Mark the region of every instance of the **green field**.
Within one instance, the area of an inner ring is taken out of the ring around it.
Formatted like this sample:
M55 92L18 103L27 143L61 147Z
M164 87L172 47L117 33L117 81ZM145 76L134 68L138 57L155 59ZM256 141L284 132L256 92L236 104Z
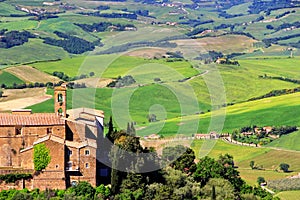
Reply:
M298 200L300 195L300 191L282 191L284 192L280 192L277 194L275 195L277 196L282 200Z
M165 135L175 135L180 129L179 133L190 135L196 132L207 132L212 131L229 132L243 126L256 125L260 126L269 125L298 125L299 121L295 116L299 109L299 93L242 103L248 99L263 95L275 89L298 88L297 84L277 80L257 78L258 76L266 74L270 76L281 76L300 79L297 71L298 59L280 59L250 60L240 60L240 66L212 65L200 66L199 71L208 72L204 75L183 83L178 82L180 77L188 77L198 72L192 68L188 62L166 62L162 60L150 60L141 58L125 56L101 55L103 56L76 57L54 62L33 64L36 68L49 73L56 71L62 71L72 76L93 71L99 76L102 72L102 77L114 78L120 75L132 74L139 84L148 84L142 87L132 88L122 88L114 91L118 99L130 99L130 117L121 117L126 121L136 121L138 126L142 127L148 124L146 116L151 112L158 115L159 122L152 123L149 127L140 131L139 135L146 135L158 132ZM92 105L94 101L97 109L103 109L108 113L112 113L110 110L111 104L104 104L99 98L93 98L82 104ZM217 105L216 109L225 102L235 102L236 104L211 113L211 104ZM150 110L151 106L160 103L167 108L166 115L160 109ZM157 77L167 83L161 85L157 84L149 85ZM96 89L95 94L102 93L102 89ZM207 114L198 115L202 110ZM211 122L211 114L215 115ZM43 112L42 108L35 111ZM190 102L198 103L199 105L191 104ZM107 102L111 101L110 95Z
M10 16L10 14L25 14L24 12L16 10L14 6L11 5L4 2L1 2L0 5L0 16Z
M115 78L129 74L133 75L135 72L137 76L142 76L146 79L147 76L150 76L149 73L155 73L163 79L163 77L170 77L168 81L173 80L177 81L179 76L180 78L189 77L195 75L199 73L197 70L193 69L189 63L185 61L171 62L167 62L163 60L152 60L141 58L128 56L110 55L99 55L97 56L93 56L68 58L57 62L38 63L31 65L38 69L46 72L51 73L55 71L61 71L65 73L70 76L75 76L79 74L86 73L93 71L95 72L96 76L106 78ZM172 73L176 72L182 76L175 75L174 79L172 78ZM156 72L153 69L153 67L161 71ZM141 78L139 78L141 82Z
M300 131L299 131L286 135L281 136L280 138L274 141L267 145L268 147L272 147L284 149L300 151Z
M30 62L39 61L45 61L55 59L60 59L64 58L68 56L66 52L61 48L45 44L39 39L30 39L30 42L26 43L25 44L21 46L17 46L9 49L1 49L0 60L0 65L5 65L22 64Z
M268 148L258 148L243 146L232 144L227 143L221 140L214 141L210 140L194 140L191 147L195 152L197 159L205 155L204 153L209 153L206 155L217 159L219 155L228 153L233 156L235 164L238 168L237 169L240 173L241 177L246 180L246 182L252 185L256 185L257 177L262 176L267 180L271 180L280 179L296 174L300 171L300 165L299 160L300 156L300 152L292 152L288 151L272 150ZM287 163L291 166L292 173L285 173L273 171L283 162ZM253 160L258 166L263 166L264 170L252 170L248 164ZM206 146L206 150L203 150L204 146Z
M24 81L15 76L14 75L4 71L0 71L0 84L4 84L8 86L12 86L14 83L19 84L25 83L24 82Z

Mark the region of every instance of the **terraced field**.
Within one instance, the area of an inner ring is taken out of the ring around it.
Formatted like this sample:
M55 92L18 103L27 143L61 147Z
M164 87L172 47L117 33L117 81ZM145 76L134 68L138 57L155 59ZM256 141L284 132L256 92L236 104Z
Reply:
M51 83L60 81L60 79L56 77L40 71L32 67L28 66L19 66L15 67L11 67L4 70L20 78L24 81L28 83L36 83L34 82L44 83L51 82Z

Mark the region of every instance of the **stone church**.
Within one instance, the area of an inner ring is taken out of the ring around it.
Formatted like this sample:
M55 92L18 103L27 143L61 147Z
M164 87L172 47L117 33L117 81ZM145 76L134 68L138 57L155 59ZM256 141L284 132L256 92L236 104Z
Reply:
M20 180L13 183L6 183L0 180L0 190L13 188L20 189L25 187L29 189L38 188L42 190L47 189L64 189L81 181L88 181L91 185L96 186L101 182L106 182L109 177L109 168L99 162L101 142L103 138L103 123L104 115L103 111L85 108L80 108L71 110L67 110L66 104L67 90L66 86L63 85L55 88L54 95L54 113L32 113L30 109L26 109L14 110L10 113L0 113L0 175L22 173L29 173L33 174L32 178L25 180ZM43 143L50 151L51 160L47 167L38 173L34 172L33 156L34 150L34 146Z

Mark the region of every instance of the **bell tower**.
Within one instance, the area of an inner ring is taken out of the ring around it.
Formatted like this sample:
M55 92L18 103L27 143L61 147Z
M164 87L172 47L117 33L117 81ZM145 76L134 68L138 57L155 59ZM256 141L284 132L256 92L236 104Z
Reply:
M54 105L55 113L57 116L66 117L66 101L67 95L66 91L67 89L66 84L61 84L63 85L54 88Z

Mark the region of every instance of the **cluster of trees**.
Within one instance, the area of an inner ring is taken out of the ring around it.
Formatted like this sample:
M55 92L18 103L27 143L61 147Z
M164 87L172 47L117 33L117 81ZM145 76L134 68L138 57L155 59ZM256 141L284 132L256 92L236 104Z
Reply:
M263 168L263 166L261 165L256 164L255 161L251 160L253 161L250 161L249 167L250 166L252 170L262 170ZM265 182L264 180L263 182ZM260 183L259 184L260 186Z
M280 80L293 83L298 84L300 84L300 80L288 78L289 77L279 77L281 76L277 77L269 76L265 74L266 75L260 76L258 77L260 78L267 79L271 79Z
M189 25L190 27L194 27L194 28L200 25L211 23L215 22L213 21L215 20L208 20L202 21L198 19L189 19L189 20L181 22L179 23L182 24Z
M97 12L79 12L79 14L87 15L92 16L102 17L107 18L123 18L136 20L137 18L137 14L133 13L102 13L99 11L95 11Z
M35 21L45 20L53 18L58 18L58 16L57 15L49 14L39 14L41 15L37 15L31 18L28 19L31 20L37 20Z
M271 133L275 135L281 136L284 135L297 131L297 127L295 126L281 126L279 127L273 127Z
M219 65L220 64L233 65L238 65L239 66L240 65L238 61L236 60L231 60L226 57L227 58L219 58L221 59L217 60Z
M101 185L95 188L86 182L81 182L65 190L47 190L42 192L37 189L30 192L26 189L19 191L14 190L2 191L0 194L0 199L33 199L95 199L117 199L115 200L132 199L138 200L145 199L152 199L156 200L165 199L172 199L176 200L183 199L189 200L200 199L247 199L250 195L252 199L262 198L266 200L279 199L273 198L271 194L259 187L253 187L248 185L240 178L239 173L234 165L233 157L227 154L219 156L217 160L206 156L200 159L198 163L194 162L195 158L195 154L192 149L181 145L166 147L162 150L162 155L159 157L153 148L143 148L140 143L139 137L137 137L133 123L128 123L127 130L118 131L114 128L111 117L108 126L108 132L105 137L109 142L104 142L105 155L109 157L112 166L111 173L111 187Z
M284 178L286 179L274 180L268 182L268 187L274 190L281 191L299 190L300 190L300 179L298 178Z
M133 12L136 14L142 16L149 17L149 10L137 10Z
M132 76L131 75L127 75L123 77L119 76L115 81L113 81L106 86L109 87L114 87L118 88L128 86L133 84L136 83L136 82Z
M201 33L206 30L209 30L206 28L202 28L198 27L200 28L195 28L191 31L187 33L185 34L190 37Z
M199 60L204 60L206 65L207 64L214 62L219 58L224 57L223 53L222 52L218 52L213 50L212 51L208 51L208 53L199 55L196 59Z
M271 46L272 42L273 44L277 44L279 42L277 41L283 40L287 40L293 38L300 37L300 34L291 34L293 35L284 36L280 37L268 38L263 39L262 42L264 42L266 46L267 47ZM297 47L297 45L295 46L296 43L288 43L292 45L291 46Z
M78 24L76 23L74 24L80 27L85 31L90 32L95 32L93 31L102 32L107 31L113 26L115 31L125 31L127 27L128 28L137 28L132 24L114 24L110 22L99 22L101 23L85 24Z
M255 97L248 99L248 101L252 101L262 99L271 97L275 96L279 96L287 94L291 94L293 93L300 92L300 87L296 87L298 88L289 89L275 90L273 90L268 93L258 97Z
M300 27L300 22L296 21L298 22L290 23L285 23L281 24L275 29L276 31L280 31L280 30L293 27L298 28ZM272 28L274 29L274 27Z
M243 14L229 14L225 11L221 11L219 14L219 17L223 17L227 19L232 18L243 16Z
M44 87L48 87L50 85L48 84L52 84L53 87L53 83L50 83L51 82L44 84L46 83L41 83L37 82L35 83L22 83L20 84L14 83L11 85L7 85L3 83L1 84L1 88L8 89L17 89L32 88Z
M5 84L1 84L0 88L9 89L17 89L32 88L36 88L45 87L52 88L58 86L59 86L65 81L60 81L56 83L49 82L45 83L38 83L40 82L32 83L20 83L22 84L12 83L14 84L9 86ZM79 83L69 82L67 85L67 87L71 89L80 88L86 88L86 87L85 83ZM0 89L0 97L1 97L3 93Z
M105 5L101 5L97 7L94 9L101 10L109 10L110 8L110 6Z
M10 48L16 46L22 45L27 42L28 42L29 38L35 38L35 35L34 35L27 31L11 31L7 32L7 29L4 29L0 30L0 48Z
M78 80L80 79L84 79L90 77L92 77L96 74L93 72L88 73L90 74L81 74L80 76L70 77L66 74L63 72L54 71L52 74L52 75L57 77L67 82L72 81Z
M94 42L90 42L83 39L60 32L58 31L53 32L58 36L64 39L56 39L48 37L44 38L44 43L52 45L61 47L66 51L70 53L76 54L80 54L85 52L94 50L95 46L98 45L98 46L101 45L100 41L98 40Z
M283 13L276 16L275 18L278 19L283 17L291 13L295 13L297 11L293 10L291 11L287 11Z
M160 158L153 149L143 148L140 144L139 139L135 134L135 130L132 124L128 126L127 131L115 131L110 119L109 131L106 137L114 144L110 152L110 156L113 167L111 174L111 188L113 199L190 199L209 198L213 195L217 199L227 199L242 198L246 195L252 194L267 199L273 199L272 195L258 187L258 188L249 186L240 178L239 174L234 165L233 157L227 154L221 156L216 160L207 156L199 160L198 164L194 163L195 157L194 151L187 147L181 145L170 147L165 147L162 152L162 156ZM140 173L150 168L157 168L156 171ZM127 167L127 172L115 170L125 166ZM152 155L147 157L143 157L143 152Z
M271 10L275 10L283 8L291 8L295 6L292 0L272 0L268 1L262 0L254 0L252 4L252 5L249 6L249 8L248 12L251 14L258 14L263 11L265 11L269 14Z
M243 143L252 144L256 144L264 145L269 143L273 141L275 139L272 137L268 137L271 135L280 136L288 134L293 132L297 130L297 126L288 126L272 127L271 131L267 133L267 131L254 125L250 126L244 127L239 130L234 130L231 136L233 140ZM243 134L245 133L253 133L251 134Z
M167 54L168 58L182 58L180 59L184 58L183 53L181 51L177 51L173 52L168 51L167 53L166 51L166 56Z

